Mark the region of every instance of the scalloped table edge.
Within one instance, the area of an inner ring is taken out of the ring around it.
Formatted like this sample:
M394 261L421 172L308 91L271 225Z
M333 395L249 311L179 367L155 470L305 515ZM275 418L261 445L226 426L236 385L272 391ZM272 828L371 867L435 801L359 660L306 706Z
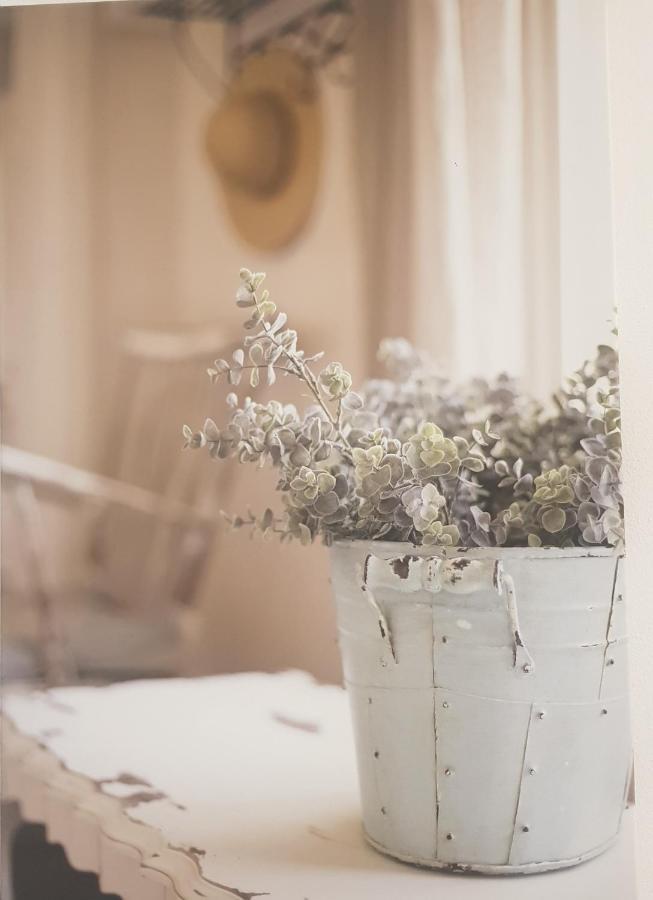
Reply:
M2 727L3 802L17 801L23 820L44 824L48 841L61 844L71 865L78 870L96 873L102 892L118 894L124 900L190 900L195 897L210 900L246 900L265 895L242 892L236 888L205 881L191 851L170 847L159 830L133 820L125 814L121 799L104 793L99 784L84 776L67 770L59 759L35 739L21 734L5 714L0 719Z

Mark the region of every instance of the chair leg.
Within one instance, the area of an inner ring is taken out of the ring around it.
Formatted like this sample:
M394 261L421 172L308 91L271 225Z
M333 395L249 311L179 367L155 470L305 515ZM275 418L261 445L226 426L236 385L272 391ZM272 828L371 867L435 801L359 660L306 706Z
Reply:
M39 648L41 655L42 668L46 682L50 686L78 681L72 657L67 650L64 632L55 600L49 588L45 573L47 552L40 507L32 485L23 481L15 490L16 503L24 535L23 549L28 558L28 567L32 580L32 595L36 604L39 627Z

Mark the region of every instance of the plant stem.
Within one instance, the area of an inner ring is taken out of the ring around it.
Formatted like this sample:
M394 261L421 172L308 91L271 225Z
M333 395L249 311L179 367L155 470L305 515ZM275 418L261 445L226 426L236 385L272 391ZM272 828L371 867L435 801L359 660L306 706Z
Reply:
M462 482L462 473L466 471L463 466L456 475L456 482L453 495L450 506L450 510L447 511L447 518L453 515L455 503L456 502L460 486ZM479 446L475 440L474 442L467 451L467 455L471 454L473 450Z
M334 428L340 439L345 456L351 457L352 449L347 439L342 432L339 422L334 418L322 397L316 378L306 364L296 359L275 337L261 312L257 295L255 291L253 295L256 304L256 308L261 318L260 322L268 338L276 347L280 348L294 369L294 374L306 383L331 424Z

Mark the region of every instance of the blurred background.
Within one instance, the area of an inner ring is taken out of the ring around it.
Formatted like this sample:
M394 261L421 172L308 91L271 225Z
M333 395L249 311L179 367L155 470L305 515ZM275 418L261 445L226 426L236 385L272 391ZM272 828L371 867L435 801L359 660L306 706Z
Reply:
M233 303L240 266L267 272L271 294L309 350L343 362L358 382L374 372L379 338L403 335L431 352L454 378L509 370L542 398L609 336L614 321L604 5L598 0L199 0L0 9L2 208L3 661L5 677L85 678L300 667L329 682L340 678L325 548L282 547L229 532L218 522L218 510L263 509L273 502L274 477L182 453L181 426L225 417L224 388L210 386L205 367L236 345L243 316ZM286 384L259 394L300 400Z

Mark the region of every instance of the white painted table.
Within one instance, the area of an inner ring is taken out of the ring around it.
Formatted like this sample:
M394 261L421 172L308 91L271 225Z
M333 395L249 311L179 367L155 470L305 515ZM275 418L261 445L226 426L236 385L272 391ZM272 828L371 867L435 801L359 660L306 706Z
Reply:
M291 672L273 676L257 674L128 683L103 688L79 687L40 693L10 694L4 698L4 796L18 799L25 819L45 824L49 840L62 843L73 867L99 874L101 888L129 900L189 900L269 897L273 900L525 900L635 900L631 810L626 813L623 836L607 854L574 869L526 877L482 878L419 870L385 858L367 846L361 834L354 752L345 693L338 687L317 686L306 674Z

